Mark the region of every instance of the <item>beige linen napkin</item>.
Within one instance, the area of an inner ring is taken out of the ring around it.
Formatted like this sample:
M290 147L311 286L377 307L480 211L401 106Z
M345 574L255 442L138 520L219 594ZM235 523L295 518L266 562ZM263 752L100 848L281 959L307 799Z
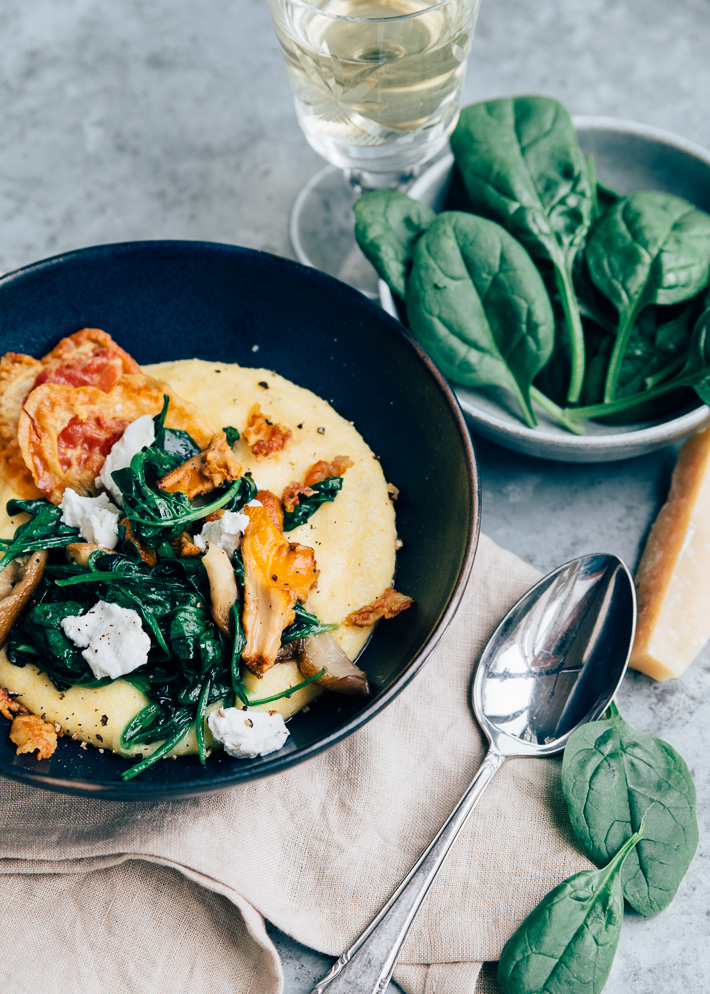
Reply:
M302 943L338 956L374 915L438 829L476 771L484 752L483 738L469 713L468 690L471 671L491 632L511 604L536 580L536 572L483 537L470 582L456 617L422 673L383 713L329 752L280 775L203 798L172 802L121 803L61 796L0 778L0 988L14 991L165 992L172 994L278 994L282 984L279 959L264 927L264 917ZM395 978L409 994L466 994L494 990L494 969L480 964L495 960L515 927L554 884L589 864L574 846L559 783L559 760L510 760L493 781L441 870L407 940Z

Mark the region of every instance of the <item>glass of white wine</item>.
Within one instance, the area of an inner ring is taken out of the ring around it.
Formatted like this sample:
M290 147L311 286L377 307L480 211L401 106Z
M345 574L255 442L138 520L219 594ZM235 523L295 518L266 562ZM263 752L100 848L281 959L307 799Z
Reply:
M291 238L296 255L303 262L334 275L374 297L377 279L355 243L353 204L362 191L373 189L405 189L426 165L442 151L456 122L466 61L481 0L268 0L294 96L298 121L309 143L330 165L318 172L298 195L291 216Z

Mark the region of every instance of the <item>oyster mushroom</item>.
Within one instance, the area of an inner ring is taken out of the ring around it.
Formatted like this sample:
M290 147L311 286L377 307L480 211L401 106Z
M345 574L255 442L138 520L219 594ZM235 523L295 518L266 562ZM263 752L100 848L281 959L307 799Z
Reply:
M298 663L301 673L307 678L313 676L324 668L326 672L314 682L337 693L354 696L369 696L370 689L366 673L353 663L329 632L323 632L304 639L299 654Z
M87 566L89 558L94 552L100 551L105 554L110 555L115 554L114 551L96 544L87 542L74 542L68 544L65 548L65 555L69 561L81 566Z
M12 626L23 609L29 601L35 589L42 578L48 555L47 550L40 550L13 561L0 573L0 645L4 643Z
M225 634L229 634L230 611L238 598L238 590L234 571L227 552L215 543L210 543L202 561L208 576L210 587L211 613L216 624Z

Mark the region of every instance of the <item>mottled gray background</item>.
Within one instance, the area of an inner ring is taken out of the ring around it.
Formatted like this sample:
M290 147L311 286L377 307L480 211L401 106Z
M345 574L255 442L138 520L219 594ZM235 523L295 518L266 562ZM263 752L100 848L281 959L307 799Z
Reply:
M130 0L112 4L89 0L0 0L0 272L67 249L116 240L169 237L222 240L290 255L286 220L293 197L321 162L299 133L265 0L204 0L200 3ZM465 100L536 91L561 98L573 113L612 115L665 127L710 148L710 6L706 0L484 0L465 89ZM484 494L484 530L543 570L585 551L614 551L634 567L648 526L666 490L675 452L669 449L638 460L595 467L555 464L514 455L483 441L478 442ZM679 681L658 685L634 675L623 685L622 708L638 727L664 735L684 753L696 775L704 826L700 850L672 908L652 920L627 915L619 952L607 990L611 994L706 994L710 989L708 824L710 679L707 654ZM285 962L287 994L305 994L328 964L326 959L274 934Z

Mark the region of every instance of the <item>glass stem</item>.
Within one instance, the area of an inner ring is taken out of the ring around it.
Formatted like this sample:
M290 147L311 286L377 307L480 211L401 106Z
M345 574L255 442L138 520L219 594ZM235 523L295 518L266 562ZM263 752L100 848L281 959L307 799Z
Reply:
M405 192L421 172L421 168L413 167L405 171L391 173L387 172L370 172L359 169L345 169L343 173L346 184L355 196L360 196L367 192L375 190L392 190Z

